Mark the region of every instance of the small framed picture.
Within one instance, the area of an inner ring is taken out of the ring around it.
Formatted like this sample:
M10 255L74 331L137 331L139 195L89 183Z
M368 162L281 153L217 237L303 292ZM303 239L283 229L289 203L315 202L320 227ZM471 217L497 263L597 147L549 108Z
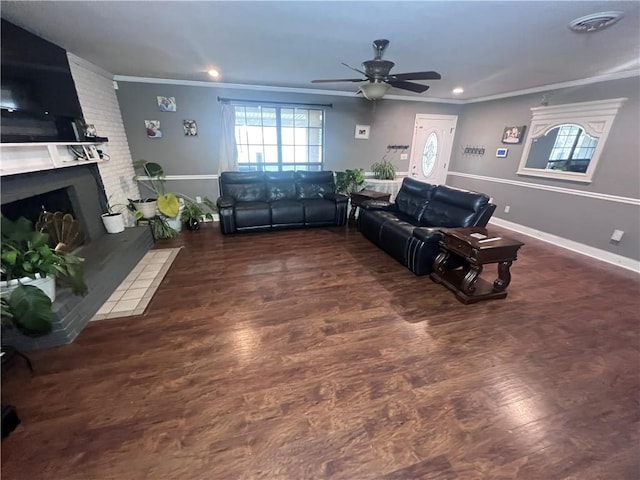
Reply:
M157 96L157 101L160 111L165 112L177 112L177 107L175 97Z
M502 143L509 144L517 144L521 143L526 126L509 126L504 129L502 140Z
M97 131L94 125L95 124L87 124L85 128L85 137L92 138L97 136Z
M162 133L160 127L160 120L145 120L145 124L146 132L148 138L162 138Z
M183 120L184 135L187 136L197 136L197 125L195 120Z
M358 139L369 139L370 129L370 125L356 125L355 130L355 138Z

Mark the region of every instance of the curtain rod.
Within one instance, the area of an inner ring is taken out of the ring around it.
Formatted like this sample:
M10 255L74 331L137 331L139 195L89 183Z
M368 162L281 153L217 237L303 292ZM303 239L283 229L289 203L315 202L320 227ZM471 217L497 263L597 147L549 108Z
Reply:
M246 104L275 104L280 105L303 106L314 106L327 107L332 108L334 104L326 104L306 103L290 102L268 101L262 101L248 100L229 98L218 97L217 98L218 102L223 103L229 103L234 102Z

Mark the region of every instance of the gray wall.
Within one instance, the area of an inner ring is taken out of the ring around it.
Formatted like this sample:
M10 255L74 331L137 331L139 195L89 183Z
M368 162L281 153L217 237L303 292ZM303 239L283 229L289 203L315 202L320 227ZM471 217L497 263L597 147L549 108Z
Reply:
M457 115L461 109L461 105L409 102L386 100L372 102L359 98L305 94L256 91L208 87L119 82L118 98L133 160L142 158L160 163L164 167L166 175L198 175L218 173L221 120L221 110L217 97L251 100L325 104L333 104L332 108L326 108L325 129L325 170L343 170L347 168L362 168L370 171L372 163L379 161L387 151L387 145L411 145L415 115L421 113ZM192 196L199 195L215 197L217 193L217 180L171 181L169 188ZM157 95L176 97L177 112L159 112L156 100ZM146 138L144 119L161 121L162 138ZM182 119L196 119L198 126L198 137L184 137ZM371 125L370 140L354 139L355 124ZM399 160L399 152L389 157L400 171L408 171L409 160Z
M628 98L617 115L591 184L516 175L525 140L520 145L502 145L500 141L505 125L530 125L531 108L540 105L542 94L535 94L487 102L466 105L459 119L450 171L538 185L548 185L588 192L640 199L640 164L638 157L640 150L640 120L638 108L640 100L640 87L638 77L558 90L546 93L550 105L555 105L623 97ZM530 188L450 175L446 181L450 185L482 191L492 196L498 207L494 216L629 258L640 259L640 212L637 206L534 189ZM462 155L463 145L485 145L486 153L482 157ZM619 244L609 241L614 228L625 231L625 236ZM495 150L503 146L509 147L508 158L495 158ZM503 213L506 205L511 207L510 213Z
M168 175L218 174L220 126L220 107L217 96L248 100L311 103L332 103L333 107L326 110L325 169L363 168L367 170L386 153L388 144L411 144L415 114L420 113L459 115L449 171L538 185L546 185L640 199L640 165L638 161L640 121L637 107L640 99L638 78L633 78L545 92L550 105L623 97L629 98L617 116L592 183L586 184L516 175L527 131L520 145L508 145L508 158L495 158L496 148L505 146L500 142L505 125L531 125L531 108L540 105L542 94L534 94L493 101L463 105L407 102L388 100L372 102L357 98L189 86L119 82L118 98L133 160L143 158L163 164ZM498 205L495 216L519 224L630 258L640 259L640 217L637 206L544 191L513 185L449 175L447 184L489 193ZM169 188L193 196L202 194L214 199L218 193L216 180L171 181ZM160 119L164 136L160 139L146 138L144 119ZM156 95L176 96L177 113L160 112L156 103ZM182 119L197 120L199 133L197 137L184 137L182 127ZM355 124L371 125L370 140L354 140ZM462 154L464 146L483 146L487 150L483 156ZM626 235L618 245L609 240L614 228L624 230ZM408 171L408 160L400 160L396 154L390 158L400 171ZM504 213L504 205L512 206L509 214Z

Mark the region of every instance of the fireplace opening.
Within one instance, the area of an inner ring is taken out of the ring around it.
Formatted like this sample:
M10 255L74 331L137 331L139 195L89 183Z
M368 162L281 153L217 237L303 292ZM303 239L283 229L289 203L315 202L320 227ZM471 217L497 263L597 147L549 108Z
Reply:
M67 187L54 190L11 202L2 204L0 208L4 216L14 221L21 217L25 217L35 225L43 211L52 212L61 212L64 214L70 214L78 221L80 221L74 209L70 191L74 187Z

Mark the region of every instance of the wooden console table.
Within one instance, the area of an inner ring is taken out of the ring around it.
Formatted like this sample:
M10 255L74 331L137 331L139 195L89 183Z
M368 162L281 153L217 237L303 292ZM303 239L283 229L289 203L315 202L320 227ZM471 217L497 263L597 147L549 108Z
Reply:
M355 216L357 208L361 206L364 201L370 200L389 201L390 193L381 192L377 191L364 189L358 192L350 193L351 203L351 207L349 217L349 224L355 224Z
M507 294L506 289L511 280L510 267L513 261L517 260L517 251L524 243L502 236L489 235L485 228L478 227L464 228L442 229L443 237L440 241L441 252L434 261L434 271L431 275L432 280L437 283L441 283L454 292L457 298L464 304L472 303L483 300L505 298ZM479 277L484 265L498 262L498 277L492 284ZM462 268L445 271L445 265L452 254L460 256L466 262Z

